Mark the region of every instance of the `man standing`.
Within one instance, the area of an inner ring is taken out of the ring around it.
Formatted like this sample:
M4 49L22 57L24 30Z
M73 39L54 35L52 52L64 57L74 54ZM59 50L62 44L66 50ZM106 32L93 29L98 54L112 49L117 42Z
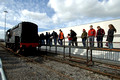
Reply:
M77 39L76 34L77 36L76 32L71 29L70 31L70 35L72 39L72 46L74 46L74 42L77 47Z
M46 45L49 45L49 41L50 35L49 37L48 32L46 32L46 37L45 35L46 41Z
M64 39L64 35L61 29L58 31L60 31L59 36L58 42L60 45L64 45L63 44L62 40Z
M54 41L54 45L57 45L57 41L58 35L54 30L52 34Z
M98 48L102 48L103 46L103 41L102 43L103 39L103 38L105 34L104 28L103 30L100 26L97 26L98 31L97 29L97 36L96 34L97 40L97 46Z
M82 40L83 46L86 47L86 45L87 33L85 29L83 29L83 32L81 36Z
M96 33L95 28L94 30L92 25L90 25L90 30L88 31L88 35L89 39L90 47L94 47L94 40Z

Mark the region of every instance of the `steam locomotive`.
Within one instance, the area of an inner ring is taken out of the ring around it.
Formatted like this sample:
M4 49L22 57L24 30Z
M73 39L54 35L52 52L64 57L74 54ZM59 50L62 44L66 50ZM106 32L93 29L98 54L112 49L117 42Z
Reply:
M12 28L12 29L7 30L5 37L5 39L6 47L9 48L13 49L15 51L19 51L17 50L22 51L23 51L28 48L34 49L39 45L38 38L39 40L38 35L38 26L36 24L29 22L22 22L20 23Z

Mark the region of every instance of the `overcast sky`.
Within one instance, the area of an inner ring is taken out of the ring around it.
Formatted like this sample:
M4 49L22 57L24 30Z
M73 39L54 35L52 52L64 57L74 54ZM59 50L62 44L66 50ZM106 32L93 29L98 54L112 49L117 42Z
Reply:
M4 11L6 10L8 11L7 16L7 29L8 29L16 25L22 21L27 21L35 23L39 26L39 32L42 31L50 30L55 29L66 27L69 27L82 24L90 23L94 22L103 21L107 20L116 19L120 18L120 0L0 0L0 34L0 38L3 38L4 22L5 17L4 15Z

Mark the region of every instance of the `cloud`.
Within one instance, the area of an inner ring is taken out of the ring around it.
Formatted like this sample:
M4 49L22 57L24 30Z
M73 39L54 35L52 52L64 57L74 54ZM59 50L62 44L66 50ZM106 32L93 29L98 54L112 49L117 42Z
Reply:
M51 23L49 22L52 22L51 18L47 16L47 14L46 13L34 12L26 10L22 10L21 13L21 15L20 20L23 21L30 21L35 23L38 24L39 28L45 28L45 29L50 27L47 26Z
M97 19L97 18L99 19L104 18L102 19L107 18L113 18L120 17L120 9L119 11L120 5L119 6L120 0L94 0L90 1L92 0L49 0L48 6L52 8L55 12L55 13L52 18L54 23L62 22L60 23L67 22L76 21L78 19L82 20L82 19L86 20L87 18L90 19Z
M35 20L46 22L50 22L51 19L48 17L46 13L33 12L26 10L22 10L21 12L23 17L30 19Z
M12 28L14 26L8 23L6 23L6 28ZM0 27L5 27L5 22L0 21Z
M83 0L28 0L30 1L22 0L0 0L0 13L1 11L0 20L0 26L1 28L0 29L4 29L4 18L5 20L4 12L2 11L6 10L8 11L7 18L7 26L6 24L7 29L12 27L16 25L22 21L27 21L35 23L39 26L39 31L46 30L54 29L58 28L74 26L89 23L94 22L107 20L112 19L120 18L120 9L119 11L120 4L119 6L120 0Z

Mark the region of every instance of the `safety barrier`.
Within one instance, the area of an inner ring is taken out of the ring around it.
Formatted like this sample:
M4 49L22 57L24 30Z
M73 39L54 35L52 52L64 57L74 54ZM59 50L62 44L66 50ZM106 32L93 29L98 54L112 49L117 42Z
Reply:
M114 37L114 43L113 41L114 47L113 49L109 49L104 45L107 43L106 38L107 36L105 35L103 39L104 42L103 43L104 47L103 45L103 48L97 48L97 42L93 42L95 43L95 46L94 47L90 47L89 43L90 43L87 37L86 43L86 47L83 47L81 40L80 42L81 38L80 40L81 37L80 36L76 37L78 38L77 44L78 42L78 46L70 46L69 47L68 42L67 38L64 38L63 43L63 45L58 45L60 44L54 45L45 45L41 46L41 49L45 49L46 51L50 51L56 53L56 54L59 53L63 54L64 59L65 58L67 54L69 57L74 56L81 57L85 59L86 59L86 60L89 65L89 62L97 61L99 62L104 61L109 64L120 65L119 63L120 61L120 46L119 46L120 44L119 39L120 41L119 37L120 39L120 34L116 34ZM54 42L52 39L52 43ZM96 38L95 39L96 41Z

